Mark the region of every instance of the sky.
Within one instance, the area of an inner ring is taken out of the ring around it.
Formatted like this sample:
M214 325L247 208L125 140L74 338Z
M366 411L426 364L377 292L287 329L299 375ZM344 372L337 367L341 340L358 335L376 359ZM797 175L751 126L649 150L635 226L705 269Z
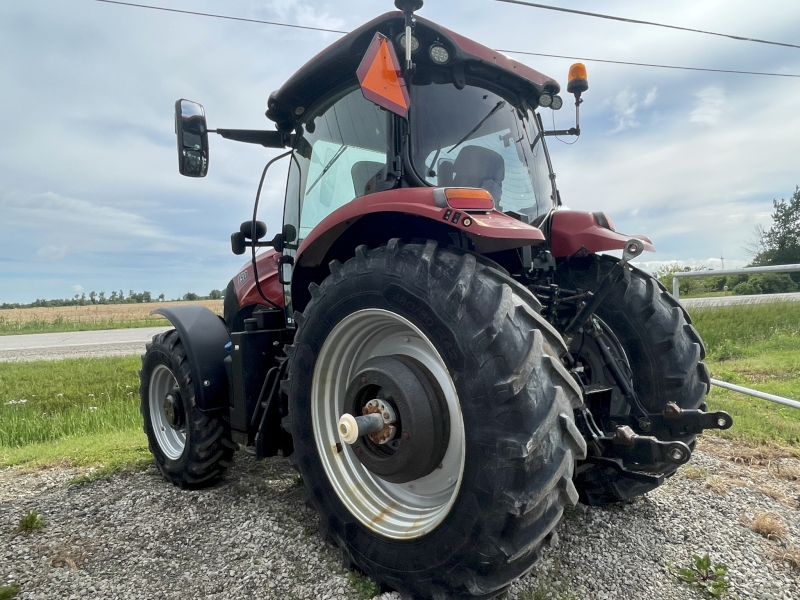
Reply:
M276 152L211 136L209 175L201 180L178 175L173 119L174 100L185 97L204 104L209 127L274 129L264 115L268 96L311 57L341 36L333 34L112 5L91 0L2 0L0 12L0 302L30 302L38 298L63 298L90 291L137 290L172 298L224 288L244 261L230 252L230 233L249 217L262 167ZM563 201L570 209L607 212L619 232L649 235L658 251L641 257L639 264L650 270L673 261L694 267L731 268L746 266L756 225L770 226L773 199L789 198L800 181L800 112L797 99L800 79L646 68L586 61L589 83L581 113L581 138L572 146L548 139ZM419 15L493 48L612 60L800 75L800 50L579 16L487 0L427 0ZM793 0L679 0L637 3L623 0L551 0L557 6L794 44L800 23L800 2ZM141 0L143 4L349 31L393 7L392 0L233 0ZM274 167L267 179L259 213L272 235L280 229L287 162ZM571 60L512 55L565 85ZM544 111L545 123L562 130L575 124L571 101L560 112Z

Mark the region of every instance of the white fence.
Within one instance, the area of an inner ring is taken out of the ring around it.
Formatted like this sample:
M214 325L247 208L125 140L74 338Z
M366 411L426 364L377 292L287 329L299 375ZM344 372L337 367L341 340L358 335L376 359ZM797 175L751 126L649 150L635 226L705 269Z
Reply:
M800 264L782 265L725 270L709 270L673 273L673 295L675 299L679 300L679 278L716 276L780 272L778 273L800 272ZM713 385L776 403L800 409L800 402L737 385L714 379L710 379Z
M679 278L695 278L713 276L733 275L765 273L769 273L800 272L800 264L795 264L791 265L780 265L760 267L752 267L739 269L719 270L708 270L673 273L673 295L676 300L679 299L680 290L679 289Z

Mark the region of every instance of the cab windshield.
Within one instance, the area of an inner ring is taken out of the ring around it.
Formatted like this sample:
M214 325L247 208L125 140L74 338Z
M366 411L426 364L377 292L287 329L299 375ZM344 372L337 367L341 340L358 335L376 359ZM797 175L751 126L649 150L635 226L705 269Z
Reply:
M502 97L488 90L473 86L466 86L460 89L451 83L432 83L411 86L412 104L410 119L413 165L418 175L428 184L438 187L465 187L484 188L492 194L497 209L504 212L512 211L526 216L531 223L554 207L555 195L544 141L531 111L524 112Z

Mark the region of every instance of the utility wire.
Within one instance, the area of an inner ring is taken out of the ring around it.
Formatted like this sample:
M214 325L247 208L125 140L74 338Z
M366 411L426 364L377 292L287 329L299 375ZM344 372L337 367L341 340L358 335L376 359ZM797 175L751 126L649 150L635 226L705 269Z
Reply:
M800 78L800 74L788 74L764 72L758 72L718 69L667 65L600 59L568 56L520 51L512 50L499 50L498 48L497 52L564 59L582 61L647 67L669 69L724 73L779 77Z
M206 13L155 6L125 2L114 0L94 0L94 1L118 5L156 10L168 12L201 16L261 24L308 30L341 34L346 34L349 32L323 28L289 24L277 22L236 17L216 14Z
M746 41L800 49L800 45L770 41L733 35L664 24L607 15L548 5L534 3L521 0L494 0L496 1L522 5L531 7L568 13L629 23L647 25L683 31L698 33L728 38L740 41Z
M790 74L763 72L756 72L666 65L577 57L511 50L496 50L497 52L583 61L646 67L696 71L779 77L800 78L799 74ZM208 13L183 10L112 0L93 0L95 1L110 4L184 14L261 24L324 32L343 34L350 33L345 31L315 27L288 24L279 22L251 19ZM567 11L567 9L556 9L571 12L581 12L579 11ZM496 0L511 2L516 0ZM535 5L538 7L546 5Z

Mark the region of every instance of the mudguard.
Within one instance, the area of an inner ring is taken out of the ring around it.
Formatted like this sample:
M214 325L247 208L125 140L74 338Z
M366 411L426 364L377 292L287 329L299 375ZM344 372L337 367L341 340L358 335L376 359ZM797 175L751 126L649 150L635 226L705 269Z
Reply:
M182 305L173 307L164 307L153 310L150 314L157 314L166 317L177 330L186 351L194 384L196 404L200 410L210 411L229 407L229 392L227 375L223 361L227 355L225 347L230 341L229 333L222 319L206 307L195 305Z
M545 239L544 234L537 228L522 222L496 210L476 211L450 209L440 188L425 188L395 189L367 195L351 201L333 212L320 222L303 241L297 252L296 263L300 266L318 266L333 243L362 217L381 213L387 215L400 214L426 218L470 239L474 245L476 251L481 254L542 244Z
M644 244L645 250L655 252L655 248L649 238L641 235L627 235L616 232L607 216L602 213L592 213L567 210L560 210L553 213L550 234L551 252L555 258L563 258L572 256L582 251L592 254L602 251L620 249L624 248L627 241L632 238L640 239Z

